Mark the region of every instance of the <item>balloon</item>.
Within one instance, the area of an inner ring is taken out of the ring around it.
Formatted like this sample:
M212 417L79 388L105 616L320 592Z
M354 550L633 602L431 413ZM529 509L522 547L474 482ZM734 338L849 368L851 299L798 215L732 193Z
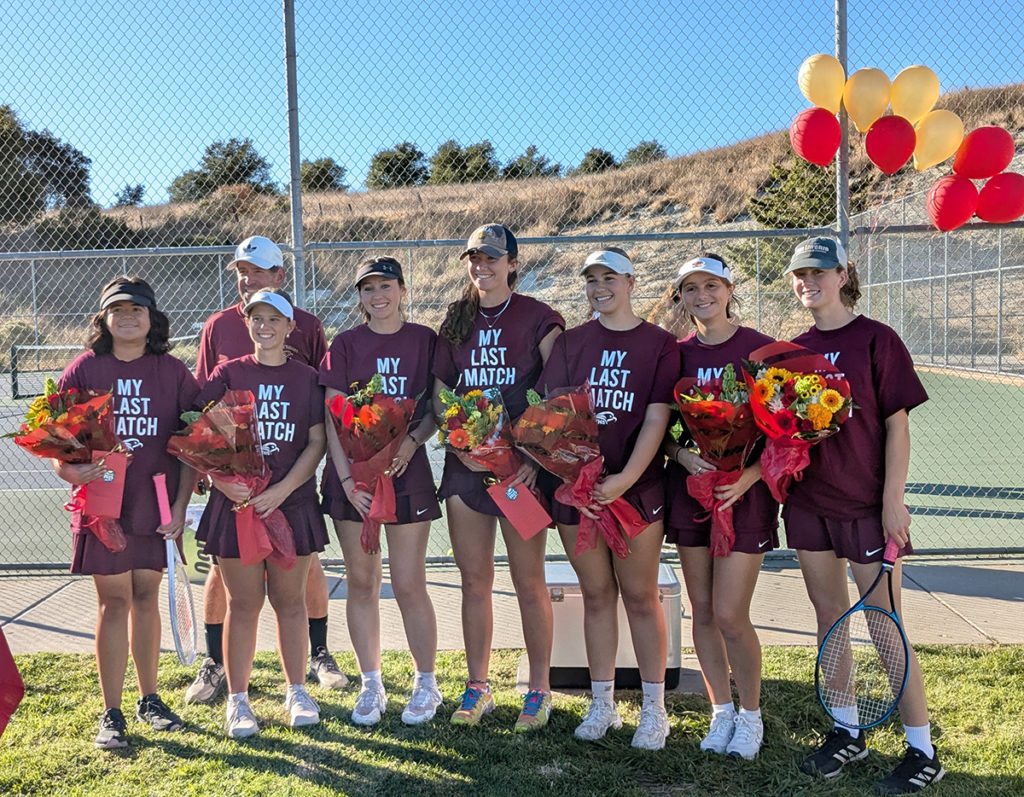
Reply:
M974 213L978 204L978 193L972 182L967 178L959 175L948 175L938 179L928 192L926 203L927 212L934 225L940 230L949 231L958 228L968 221Z
M932 109L940 94L940 84L938 78L930 68L922 65L916 65L905 68L894 79L892 83L891 100L893 113L907 119L911 124L915 124Z
M839 122L833 114L822 108L811 108L803 111L795 118L790 127L790 141L795 152L804 159L816 165L826 166L833 160L840 145L841 133Z
M976 129L965 136L957 149L952 171L972 179L986 179L1003 171L1013 159L1015 150L1013 137L1004 129L992 125Z
M860 132L866 132L874 121L883 114L890 100L891 86L889 79L881 70L873 68L863 68L853 73L847 81L843 93L843 101L848 113Z
M979 193L976 213L979 218L992 223L1003 223L1014 221L1024 215L1024 175L1011 172L1005 172L994 176L986 182Z
M798 75L798 82L801 92L814 105L827 110L834 114L838 113L845 83L845 72L840 62L833 56L825 54L817 54L809 57L802 63Z
M922 171L947 159L956 151L963 138L964 132L963 123L957 115L947 110L936 110L930 112L923 117L916 127L917 141L914 152L915 170Z
M865 137L865 146L869 159L885 174L894 174L909 160L915 148L916 134L910 122L899 116L883 116L872 124Z

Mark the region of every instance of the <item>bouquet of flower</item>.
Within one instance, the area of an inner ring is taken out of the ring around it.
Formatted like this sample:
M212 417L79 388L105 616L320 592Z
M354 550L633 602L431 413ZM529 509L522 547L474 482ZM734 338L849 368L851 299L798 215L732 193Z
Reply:
M293 534L290 525L280 509L276 509L266 518L258 517L250 503L252 497L266 489L271 475L263 457L253 394L247 390L228 390L219 402L199 412L184 413L181 418L189 424L184 430L171 436L167 450L179 459L199 471L225 481L244 484L250 491L249 498L234 506L240 559L243 565L252 565L267 558L284 569L291 569L297 561Z
M338 395L327 401L327 410L337 432L341 446L349 460L351 472L356 488L371 493L373 497L369 513L363 519L363 527L360 540L364 553L376 553L380 551L380 524L396 521L396 500L390 466L409 428L416 406L416 399L400 399L382 393L383 377L376 373L362 389L355 390L348 396Z
M578 388L562 391L544 401L535 391L528 391L529 405L517 423L512 433L517 445L540 465L563 480L564 484L557 489L555 496L561 503L579 508L588 507L593 503L593 489L602 474L604 463L598 441L598 428L590 385L586 384ZM620 497L606 506L595 520L581 513L575 553L579 555L596 547L598 535L604 538L610 549L623 559L629 556L628 539L634 537L648 525L629 502Z
M676 383L674 394L685 424L702 457L715 465L717 469L687 476L687 492L706 509L711 520L710 552L712 556L728 556L735 541L732 506L722 509L722 502L715 497L715 489L720 486L735 483L739 478L750 454L761 434L751 410L746 383L737 381L734 366L730 363L725 366L722 377L699 385L695 378L685 376Z
M751 397L750 405L756 422L769 438L762 456L763 479L779 503L785 500L793 479L800 480L810 460L809 452L812 445L839 431L840 425L848 418L853 406L848 382L839 376L836 368L824 357L792 343L780 342L764 346L751 353L750 360L745 362L745 378Z
M522 463L512 439L509 420L498 390L493 388L472 390L461 396L446 388L439 395L445 410L439 422L438 440L440 445L455 451L490 470L494 475L495 484L488 488L488 492L505 515L526 540L549 525L552 520L538 499L536 491L527 491L511 485Z
M119 519L125 472L130 454L115 433L111 392L97 393L79 391L72 387L61 392L53 378L46 378L43 394L32 401L18 432L4 436L13 437L15 444L37 457L53 459L70 464L98 463L108 465L103 477L90 484L72 486L72 499L65 505L65 510L82 510L82 528L87 528L113 553L125 550L126 540Z

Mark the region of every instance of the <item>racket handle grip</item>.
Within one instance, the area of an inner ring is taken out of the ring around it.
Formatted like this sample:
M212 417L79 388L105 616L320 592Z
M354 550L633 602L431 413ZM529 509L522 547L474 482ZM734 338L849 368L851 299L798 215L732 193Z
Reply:
M157 473L152 476L154 484L160 516L161 524L166 525L172 521L172 517L166 485L166 478L164 473Z
M895 563L899 549L898 543L892 539L888 539L883 555L884 562Z

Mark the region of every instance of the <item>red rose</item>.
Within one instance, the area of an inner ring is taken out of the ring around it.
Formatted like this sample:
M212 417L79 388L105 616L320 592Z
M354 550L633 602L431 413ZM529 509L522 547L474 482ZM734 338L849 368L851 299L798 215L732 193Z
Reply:
M447 420L447 427L449 431L462 428L463 424L461 419L457 416L453 416Z

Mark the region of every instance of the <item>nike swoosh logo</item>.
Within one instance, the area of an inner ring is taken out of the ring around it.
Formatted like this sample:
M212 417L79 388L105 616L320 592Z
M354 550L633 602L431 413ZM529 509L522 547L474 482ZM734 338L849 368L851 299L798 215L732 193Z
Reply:
M884 546L871 550L867 550L866 553L867 556L872 556L883 550Z
M415 515L419 516L423 514L428 511L429 507L425 509L417 510Z
M661 505L652 511L652 515L657 514L662 510L663 506L664 505Z
M761 548L765 547L769 542L769 540L765 540L758 543L758 547Z

